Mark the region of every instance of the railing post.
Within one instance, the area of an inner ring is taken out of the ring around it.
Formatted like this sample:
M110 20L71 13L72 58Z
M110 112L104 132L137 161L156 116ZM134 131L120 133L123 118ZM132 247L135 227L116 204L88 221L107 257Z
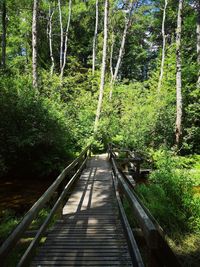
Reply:
M84 159L85 161L86 159L84 166L84 168L86 168L87 160L86 160L88 156L88 153L89 149L85 152Z
M108 157L110 161L112 157L112 143L109 143L108 146Z
M122 189L121 189L119 181L117 179L117 188L119 195L119 196L121 200L122 204L124 204L124 195Z
M92 147L92 145L90 145L89 148L89 155L87 156L91 157Z
M140 162L138 162L140 161L136 162L136 174L139 178L140 176Z

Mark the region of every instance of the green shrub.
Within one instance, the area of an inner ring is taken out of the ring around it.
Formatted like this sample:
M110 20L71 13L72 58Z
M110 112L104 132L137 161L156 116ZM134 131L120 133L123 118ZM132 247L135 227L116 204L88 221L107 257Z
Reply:
M180 231L200 231L200 196L194 194L193 187L194 182L188 170L183 168L181 162L183 160L176 157L170 152L166 150L161 150L154 153L153 157L156 170L154 170L150 176L150 184L148 185L138 186L137 191L142 197L144 202L158 221L160 222L167 232L171 232L175 230Z
M47 175L52 172L61 168L66 161L70 156L70 152L72 149L72 141L70 129L66 114L65 113L62 104L52 99L49 99L43 96L38 96L33 89L28 81L25 87L23 79L17 81L8 80L1 80L0 105L0 164L3 168L4 175L12 171L12 175L24 175L34 176L32 175L42 176ZM9 89L7 85L5 85L9 83Z
M0 220L0 244L10 235L13 230L17 225L20 222L21 218L15 216L13 211L9 210L6 210L1 216L2 218Z

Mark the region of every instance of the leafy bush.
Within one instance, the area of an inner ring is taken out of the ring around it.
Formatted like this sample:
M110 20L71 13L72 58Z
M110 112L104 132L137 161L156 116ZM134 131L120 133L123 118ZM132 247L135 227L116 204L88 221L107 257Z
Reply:
M18 217L14 216L14 212L8 210L4 212L3 217L1 220L0 229L0 244L5 240L17 225L20 222L21 218L16 218Z
M68 120L61 103L52 99L49 99L44 96L38 96L36 92L33 89L28 80L19 78L17 79L2 79L1 83L0 102L0 165L3 166L4 174L6 174L11 171L19 175L38 175L40 176L47 175L53 171L60 169L62 165L70 156L72 140Z
M195 195L193 190L193 186L194 182L188 171L181 166L180 161L179 157L175 157L171 152L165 150L161 150L154 153L153 158L155 162L156 170L154 170L150 176L150 184L148 185L138 186L137 189L138 193L142 196L144 202L153 214L158 220L167 232L171 232L175 230L180 231L200 231L200 199L199 195Z

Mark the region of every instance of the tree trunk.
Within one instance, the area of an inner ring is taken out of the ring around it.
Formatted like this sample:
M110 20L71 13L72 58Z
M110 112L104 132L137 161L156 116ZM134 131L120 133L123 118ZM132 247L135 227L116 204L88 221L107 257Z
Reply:
M112 30L111 42L110 57L110 70L111 78L111 82L112 84L113 74L114 76L113 67L113 56L114 42L115 42L114 39L115 39L114 36L114 30Z
M129 10L128 13L128 18L125 18L125 25L123 34L120 48L118 58L115 69L114 74L111 79L110 99L111 101L112 97L112 94L114 85L118 74L122 59L123 55L124 49L126 38L127 32L129 27L131 23L131 18L134 5L134 3L137 1L133 0L132 0L130 4Z
M165 3L163 12L162 29L163 46L162 49L162 57L161 64L160 75L158 85L158 91L159 93L161 88L163 76L164 70L165 54L166 39L165 32L165 27L166 11L168 3L168 0L165 0Z
M61 81L61 83L63 79L63 75L66 63L67 50L68 46L68 37L70 24L71 18L71 12L72 4L72 0L69 0L69 6L68 21L66 31L65 38L64 51L63 58L63 62L60 75Z
M92 73L94 77L95 68L96 54L96 45L97 41L98 27L98 15L99 17L98 11L99 7L98 9L98 0L96 0L96 17L95 28L93 40L93 53L92 68Z
M62 13L60 0L58 0L59 17L60 23L60 71L62 70L63 60L63 38L64 40L63 35L63 28L62 17Z
M37 64L37 18L38 10L39 0L34 0L33 8L33 12L32 29L32 60L33 78L33 87L36 88L38 87L38 81Z
M200 0L197 0L197 31L196 29L197 35L197 56L198 72L198 77L197 86L200 87Z
M103 99L104 87L105 77L106 63L107 45L108 26L108 4L109 0L105 0L104 11L104 33L103 50L102 62L101 71L101 78L99 96L97 108L95 121L94 128L94 135L97 131L98 125L100 116Z
M51 70L50 72L51 76L53 75L55 63L54 64L54 59L52 45L52 20L54 12L55 11L51 11L51 6L49 3L49 19L48 32L47 30L49 41L49 47L51 62Z
M2 4L2 53L1 64L2 68L5 68L6 64L6 0L4 0Z
M181 69L181 41L182 21L182 14L183 4L183 0L179 0L178 14L177 21L176 41L176 86L176 144L178 148L180 145L180 140L182 133L182 88Z

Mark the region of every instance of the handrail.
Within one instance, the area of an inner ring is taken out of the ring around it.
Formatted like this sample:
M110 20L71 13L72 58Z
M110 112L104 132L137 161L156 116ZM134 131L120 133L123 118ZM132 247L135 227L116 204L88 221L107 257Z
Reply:
M114 159L112 157L112 163L114 172L120 186L127 198L132 208L133 213L135 217L143 231L144 235L144 236L149 247L154 248L156 248L158 244L157 243L157 230L153 223L150 219L145 212L143 208L132 193L129 187L126 183L118 170Z
M161 227L149 211L144 205L140 199L136 194L132 186L124 177L118 169L115 160L115 155L109 146L109 150L110 158L112 163L114 174L118 181L118 188L123 191L122 193L126 196L133 210L133 213L142 230L143 230L144 237L151 252L153 258L154 256L159 266L177 266L177 267L181 266L176 256L165 240L165 236L163 231Z
M144 264L138 247L129 223L123 206L118 189L116 177L113 175L112 175L115 192L116 200L117 198L118 207L121 217L125 232L126 235L128 240L128 245L130 249L130 254L135 267L144 267Z
M140 173L140 166L143 161L143 158L138 152L134 151L130 151L132 150L125 148L127 149L122 148L124 149L119 148L119 147L112 143L109 143L108 145L108 149L113 157L117 160L118 158L115 152L125 152L126 154L126 158L120 159L119 157L119 161L128 162L133 164L135 168L135 172L138 176Z
M22 257L19 263L18 263L17 267L26 266L27 263L32 254L32 253L37 246L43 234L47 228L53 216L58 209L63 200L68 192L83 169L86 163L87 159L87 157L83 162L81 166L78 170L73 176L65 187L60 196L54 205L48 216L38 231L35 237L31 243Z
M0 248L0 259L2 263L4 261L6 257L14 247L18 241L23 235L24 233L30 225L33 220L44 206L47 202L52 196L58 187L65 178L68 173L81 162L83 161L83 163L79 169L76 173L72 178L77 174L82 167L86 161L87 159L87 155L88 151L90 151L91 147L90 145L85 148L77 158L69 165L65 168L53 183L45 192L39 199L30 209L26 214L22 220L2 245ZM85 158L82 160L83 156ZM54 209L55 205L53 208Z

